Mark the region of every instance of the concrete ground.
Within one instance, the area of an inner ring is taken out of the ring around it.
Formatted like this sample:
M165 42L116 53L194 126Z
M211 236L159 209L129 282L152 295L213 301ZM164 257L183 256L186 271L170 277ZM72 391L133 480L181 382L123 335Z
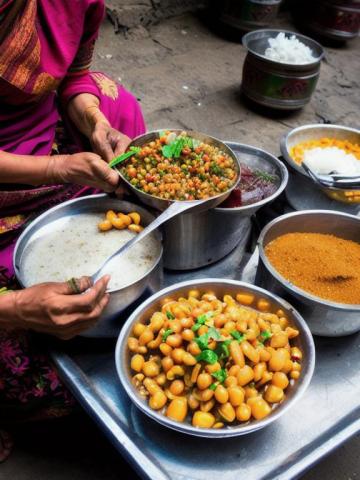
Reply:
M279 114L275 118L258 111L250 110L239 94L242 67L245 51L238 41L231 41L211 32L202 22L191 14L169 20L148 30L139 27L130 32L127 38L114 35L111 23L104 23L94 58L94 68L106 72L135 93L141 102L149 128L177 127L192 128L213 134L221 138L251 144L279 155L279 137L290 128L305 123L325 121L359 127L359 111L360 103L359 86L360 76L359 39L344 47L328 48L326 58L321 67L321 75L317 90L311 103L302 110L291 114ZM136 480L136 475L128 470L126 465L98 430L84 414L77 418L72 418L43 425L23 427L16 432L16 446L13 454L7 462L0 466L0 480L105 480L126 479ZM302 480L358 480L360 476L360 464L359 460L360 438L359 434L330 455L306 474ZM294 29L284 16L279 23L285 27Z

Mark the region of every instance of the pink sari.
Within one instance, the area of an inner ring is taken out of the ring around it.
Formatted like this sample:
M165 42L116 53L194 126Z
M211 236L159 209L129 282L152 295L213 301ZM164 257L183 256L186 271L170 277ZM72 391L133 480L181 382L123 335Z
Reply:
M22 13L12 25L8 35L0 45L0 150L18 154L47 155L53 153L72 153L90 149L89 143L68 121L64 107L72 97L80 93L91 93L100 99L100 108L113 127L132 138L144 132L145 126L140 107L135 98L123 88L102 73L89 71L94 45L104 13L104 3L100 0L63 0L59 2L48 0L26 0ZM7 275L12 276L12 253L16 239L27 222L46 208L75 196L92 193L90 189L77 186L46 186L34 189L24 187L14 191L5 186L0 186L0 264L7 269ZM65 127L65 137L60 143L56 134L61 114ZM9 8L21 0L5 1L5 7ZM1 4L0 0L0 29L1 25Z
M91 149L89 143L74 127L66 116L66 104L74 96L81 93L91 93L100 99L100 108L114 128L133 138L146 130L140 107L133 95L102 73L89 71L94 45L104 13L104 4L102 0L0 0L0 150L16 154L47 155L54 153L72 153ZM5 405L43 402L48 397L66 406L72 403L69 396L60 383L56 373L43 356L38 354L26 337L19 337L16 333L0 332L0 416ZM12 254L15 242L27 222L46 209L65 200L93 192L89 188L73 185L58 185L35 188L0 185L0 294L2 286L13 286ZM59 414L59 407L54 413L53 404L48 413L54 415Z

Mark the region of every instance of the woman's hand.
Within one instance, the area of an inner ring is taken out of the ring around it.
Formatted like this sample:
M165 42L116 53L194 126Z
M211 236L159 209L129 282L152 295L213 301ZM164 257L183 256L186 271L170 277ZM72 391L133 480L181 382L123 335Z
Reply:
M86 292L81 294L74 294L68 283L44 283L7 294L8 300L12 299L13 309L13 315L9 316L9 323L4 326L17 327L34 330L39 332L51 334L62 339L70 339L93 325L108 303L110 294L105 293L110 277L105 276L93 285L89 277L82 277L76 281L80 292Z
M111 127L107 121L99 120L101 121L96 122L90 137L91 144L95 152L101 156L105 161L110 162L115 157L125 152L132 139Z
M115 191L119 181L119 177L118 173L111 169L105 161L99 155L89 152L84 152L71 155L57 156L49 157L48 176L52 183L72 183L99 188L107 192Z

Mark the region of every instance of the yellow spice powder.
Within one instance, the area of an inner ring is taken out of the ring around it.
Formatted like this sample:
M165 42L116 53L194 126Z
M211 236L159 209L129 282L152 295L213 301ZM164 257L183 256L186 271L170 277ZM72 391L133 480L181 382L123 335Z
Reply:
M265 252L273 267L286 279L298 287L316 296L335 302L349 304L360 304L360 243L340 238L332 235L313 233L289 233L276 238L265 247Z

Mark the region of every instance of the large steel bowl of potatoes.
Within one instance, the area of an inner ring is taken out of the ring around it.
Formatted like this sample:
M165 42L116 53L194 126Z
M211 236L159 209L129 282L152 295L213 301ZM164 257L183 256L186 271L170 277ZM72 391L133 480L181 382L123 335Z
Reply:
M210 278L179 283L159 291L136 309L122 328L116 347L116 366L120 381L130 398L140 410L158 422L175 430L197 436L218 438L242 435L261 429L276 420L299 399L309 385L314 370L315 358L315 347L310 331L300 314L287 302L261 288L240 281Z

